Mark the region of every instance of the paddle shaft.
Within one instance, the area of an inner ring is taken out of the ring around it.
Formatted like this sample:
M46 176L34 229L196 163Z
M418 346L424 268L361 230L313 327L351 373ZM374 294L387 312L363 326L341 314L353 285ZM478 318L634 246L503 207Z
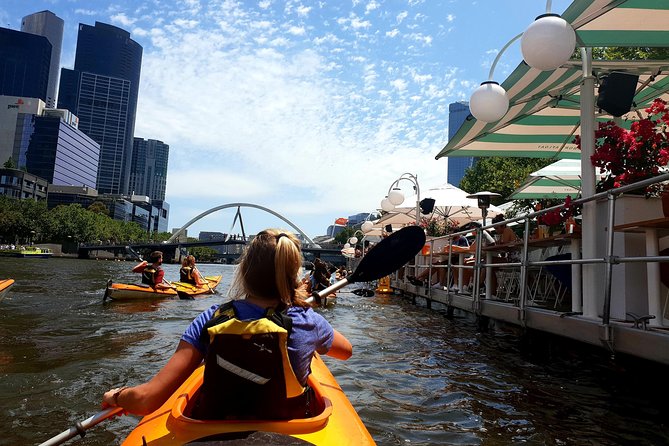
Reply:
M123 407L110 407L81 422L77 422L74 426L63 432L40 444L39 446L54 446L59 445L79 435L83 438L86 434L86 430L96 425L105 420L123 412Z
M313 292L311 297L309 297L305 302L311 303L315 300L317 304L321 305L320 304L322 298L327 296L332 293L335 292L350 283L348 279L344 278L324 289L320 291Z

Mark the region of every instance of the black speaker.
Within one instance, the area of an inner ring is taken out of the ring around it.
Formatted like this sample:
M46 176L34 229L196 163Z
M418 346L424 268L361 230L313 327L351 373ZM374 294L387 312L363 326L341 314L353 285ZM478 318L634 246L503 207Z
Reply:
M596 105L610 114L615 117L619 117L630 111L637 85L639 76L620 72L614 72L602 77L599 88L599 93Z
M391 224L387 224L385 227L385 232L389 233L393 232L393 229Z
M426 215L432 213L435 203L435 199L429 198L425 198L419 202L421 213Z

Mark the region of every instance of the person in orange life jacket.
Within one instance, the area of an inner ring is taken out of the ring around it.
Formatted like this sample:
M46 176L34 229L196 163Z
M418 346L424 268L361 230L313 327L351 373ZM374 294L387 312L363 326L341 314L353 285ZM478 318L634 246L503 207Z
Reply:
M196 261L194 255L189 255L184 258L182 263L182 267L180 269L180 282L188 283L194 285L201 286L205 286L207 283L206 279L204 279L195 265Z
M306 385L312 358L316 352L344 360L352 355L352 347L349 341L329 324L320 314L315 312L307 302L303 283L299 280L302 261L300 242L294 234L274 229L269 229L259 233L248 246L242 256L229 292L235 312L235 318L241 321L257 320L264 317L270 309L287 314L292 322L287 344L289 360L295 376L302 386ZM204 326L220 306L214 305L197 317L183 334L175 352L164 367L147 382L137 386L112 389L103 394L102 407L121 406L128 412L141 415L150 413L160 407L201 363L207 354L207 346L202 344L201 337Z
M172 289L176 287L166 282L164 278L164 272L161 267L163 258L163 253L159 251L154 251L149 255L150 265L146 260L137 265L132 270L133 272L142 274L142 283L157 289Z

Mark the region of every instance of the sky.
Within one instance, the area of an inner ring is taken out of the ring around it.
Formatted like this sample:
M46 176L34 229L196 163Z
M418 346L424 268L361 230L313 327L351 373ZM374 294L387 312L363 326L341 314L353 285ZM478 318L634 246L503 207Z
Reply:
M136 137L161 140L170 146L166 199L170 206L169 228L178 228L210 208L233 203L246 203L266 207L290 220L310 237L323 235L336 218L376 211L392 183L406 173L416 176L421 191L446 183L447 159L433 159L448 140L448 104L467 100L475 88L488 78L489 68L501 48L547 9L544 0L285 0L1 0L0 26L19 30L22 17L48 8L65 22L61 67L73 68L78 24L108 23L126 30L144 48L135 132ZM208 215L187 229L190 237L204 231L241 233L239 222L234 224L235 207ZM244 206L240 211L247 235L269 227L291 228L277 216ZM493 77L501 83L521 61L520 44L516 41L501 57ZM572 1L552 0L552 12L562 13ZM411 180L398 182L406 196L414 194Z

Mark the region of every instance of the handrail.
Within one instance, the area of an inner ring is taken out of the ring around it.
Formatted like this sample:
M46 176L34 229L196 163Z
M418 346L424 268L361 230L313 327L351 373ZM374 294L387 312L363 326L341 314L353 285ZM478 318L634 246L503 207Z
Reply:
M428 241L430 248L429 264L424 266L430 269L428 277L432 278L433 268L447 268L447 277L451 277L451 272L466 269L474 269L472 298L473 310L478 313L481 307L480 302L480 271L484 268L489 270L493 267L520 267L520 287L518 303L518 307L521 311L521 323L524 319L524 310L527 304L526 292L528 277L528 268L536 266L605 264L605 278L604 301L602 311L602 326L609 326L611 314L611 287L613 275L613 265L627 263L669 262L669 256L648 255L631 257L613 256L614 249L615 231L609 230L606 236L606 248L604 257L586 258L577 258L547 261L546 260L534 261L529 261L529 229L531 220L543 214L563 208L562 204L524 215L513 217L500 222L490 224L471 230L465 230L434 238ZM502 225L522 221L524 225L523 241L520 262L495 263L486 263L482 258L482 247L483 231ZM623 194L661 182L669 181L669 173L666 173L628 185L595 194L590 197L572 200L572 206L579 205L596 200L607 199L607 215L606 226L612 229L615 225L615 201ZM475 255L477 259L473 266L452 264L453 246L453 239L457 236L463 236L473 231L476 233L477 246ZM448 239L448 261L446 265L433 265L434 242L444 239ZM458 283L462 287L466 284Z

